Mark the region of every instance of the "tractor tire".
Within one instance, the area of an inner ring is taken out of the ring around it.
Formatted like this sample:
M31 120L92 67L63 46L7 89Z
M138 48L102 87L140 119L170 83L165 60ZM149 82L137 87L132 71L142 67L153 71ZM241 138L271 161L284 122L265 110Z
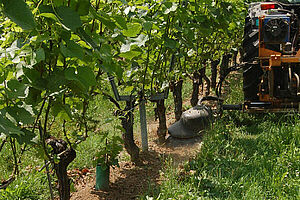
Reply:
M257 27L252 27L255 25L252 25L252 19L248 17L245 20L244 36L242 45L243 49L243 54L242 56L243 62L250 62L254 60L254 58L258 57L259 48L259 31Z
M243 68L243 82L244 100L247 101L257 101L258 99L258 86L260 82L260 77L263 73L261 67L258 65L260 64L252 63L250 64L245 64L245 66Z
M263 72L258 62L253 61L258 57L259 47L259 33L258 28L253 25L252 20L249 16L245 20L244 37L242 45L243 49L243 52L242 59L245 64L243 68L243 82L244 100L247 101L257 101L258 99L258 89L260 81L260 77L263 73Z

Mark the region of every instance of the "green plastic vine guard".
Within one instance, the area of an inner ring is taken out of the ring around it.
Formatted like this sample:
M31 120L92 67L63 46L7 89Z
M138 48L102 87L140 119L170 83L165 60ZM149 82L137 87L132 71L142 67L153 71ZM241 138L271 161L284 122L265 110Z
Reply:
M97 165L96 168L96 181L95 190L107 190L109 187L109 168L108 166L104 167L103 167L99 165Z

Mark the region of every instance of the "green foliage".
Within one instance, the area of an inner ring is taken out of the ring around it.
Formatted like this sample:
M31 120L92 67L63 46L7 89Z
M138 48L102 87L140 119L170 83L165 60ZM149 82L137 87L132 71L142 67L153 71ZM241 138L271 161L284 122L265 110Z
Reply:
M89 133L89 137L83 142L75 146L76 150L76 156L75 160L71 163L70 168L94 168L98 164L96 161L96 153L100 157L105 155L100 155L98 152L105 148L106 142L106 138L104 138L104 134L108 135L108 140L110 147L108 148L114 148L110 142L110 141L113 136L120 138L122 133L115 127L119 126L120 122L117 118L112 118L111 113L114 111L113 104L109 102L102 96L98 96L91 101L87 112L87 116L98 122L95 124L90 121L89 125L96 125L96 131ZM104 91L111 89L109 85L103 81L101 84L105 85ZM116 145L118 149L123 142L116 141L115 145ZM113 158L117 159L117 155Z
M58 16L57 16L58 18L65 27L73 31L74 31L78 30L76 29L82 26L82 22L81 22L79 14L77 12L70 8L65 6L60 6L62 7L59 7L55 10Z
M83 24L79 16L87 16L90 8L90 1L74 1L70 7L59 1L49 1L39 2L38 7L32 7L37 3L32 1L27 4L22 0L15 0L11 1L2 1L3 7L3 12L8 18L26 31L21 30L8 20L2 17L1 49L2 53L1 60L1 102L1 119L6 125L2 127L1 132L7 136L18 136L22 135L29 138L21 141L30 141L37 130L28 135L28 130L23 129L24 125L33 125L40 117L44 116L47 111L43 109L44 102L53 100L53 104L50 103L45 105L53 106L51 114L61 120L70 120L74 123L77 118L72 116L79 116L85 109L81 105L81 110L75 109L73 103L82 98L88 99L91 94L91 87L96 85L96 78L95 71L99 70L98 60L92 58L93 53L89 45L95 41L82 28L84 24L91 22L94 18L86 18ZM80 40L83 34L85 40ZM76 34L80 28L79 35ZM36 110L41 110L39 114ZM87 66L93 66L93 69Z
M71 40L66 42L66 45L62 44L61 43L60 49L62 53L65 57L69 57L72 58L72 57L81 59L82 61L84 58L84 49L77 44L73 41L72 42Z
M74 143L83 140L92 127L87 126L88 120L86 114L89 102L94 92L98 87L95 74L101 73L100 59L106 51L98 49L100 42L90 36L91 30L90 23L98 25L94 18L88 14L91 6L90 1L74 1L70 6L64 1L31 1L13 0L11 1L1 1L3 15L1 19L1 45L0 69L1 73L0 84L0 117L1 125L0 129L1 141L5 140L9 141L13 158L11 172L18 173L18 162L29 147L37 150L40 157L47 160L58 161L45 143L45 139L51 135ZM23 186L13 192L20 194L30 190ZM24 198L39 199L38 195L35 197L24 194ZM111 63L112 57L106 56L106 62ZM11 195L10 191L4 195ZM56 128L51 128L54 123ZM66 129L72 127L70 131ZM59 133L63 132L63 136Z
M0 115L0 120L1 124L0 129L1 133L2 133L9 137L19 136L23 134L23 133L20 128L14 125L11 121L4 117L5 116Z
M71 1L71 8L77 12L80 16L84 16L88 14L89 12L90 7L91 5L90 0L73 0L75 1Z
M33 15L31 11L28 7L26 3L22 0L4 0L2 1L3 5L3 10L4 14L8 17L14 22L18 25L25 30L30 30L34 29L37 25L34 19Z
M123 30L123 35L129 37L136 37L140 32L142 28L141 24L137 23L130 23L126 25L127 29L125 30Z

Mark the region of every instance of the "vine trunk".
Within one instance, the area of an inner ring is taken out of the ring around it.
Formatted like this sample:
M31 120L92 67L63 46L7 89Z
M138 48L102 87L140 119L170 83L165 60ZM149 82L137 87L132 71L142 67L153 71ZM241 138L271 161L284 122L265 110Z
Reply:
M138 162L139 158L139 149L135 143L134 141L133 132L134 115L133 114L133 101L126 101L126 106L125 110L128 112L123 116L121 118L121 124L125 131L122 135L122 139L123 138L126 151L128 152L131 157L131 160L134 162Z
M54 138L55 137L51 137L46 140L46 143L50 145L51 146L53 150L53 154L57 155L58 158L59 156L59 161L57 162L54 161L54 167L56 175L58 179L58 188L59 196L60 200L69 200L70 198L70 180L67 173L67 168L70 163L76 158L76 153L74 149L72 148L68 148L67 142L63 140Z
M179 121L182 113L182 91L183 81L181 78L179 81L175 82L171 82L172 91L173 93L174 102L175 110L174 108L175 116L176 121Z
M167 133L166 115L166 110L164 102L164 99L156 101L156 114L159 120L159 125L157 130L157 134L159 141L159 143L161 143L165 142L166 133Z

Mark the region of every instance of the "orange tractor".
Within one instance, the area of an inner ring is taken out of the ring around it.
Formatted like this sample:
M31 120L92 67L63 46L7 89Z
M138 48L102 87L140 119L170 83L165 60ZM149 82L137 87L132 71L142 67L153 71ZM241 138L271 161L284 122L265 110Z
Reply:
M298 111L300 103L300 46L299 29L300 23L299 19L300 11L300 0L281 0L275 1L250 3L248 14L245 20L243 51L242 59L244 64L243 67L243 78L244 102L242 109L252 112L257 112Z

